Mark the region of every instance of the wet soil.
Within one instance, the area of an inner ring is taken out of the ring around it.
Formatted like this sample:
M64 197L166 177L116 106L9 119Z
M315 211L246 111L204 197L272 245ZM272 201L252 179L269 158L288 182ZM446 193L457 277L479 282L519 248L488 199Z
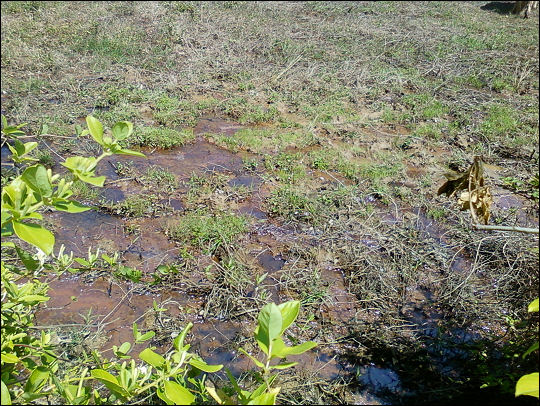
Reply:
M242 243L261 273L267 273L267 288L271 299L277 301L288 300L290 292L281 290L277 283L282 275L293 266L293 257L288 254L291 243L307 244L311 235L305 230L270 217L264 210L264 199L271 191L259 173L248 172L242 165L245 158L260 160L258 156L244 152L234 153L216 146L199 135L206 133L219 133L231 136L243 126L217 118L206 117L193 129L198 138L189 145L169 150L143 149L147 159L117 156L104 159L96 170L98 174L107 176L107 182L100 196L107 201L117 204L129 196L139 194L143 188L137 179L120 179L115 170L118 164L132 162L138 172L142 173L152 166L164 167L178 179L178 188L159 201L174 209L171 215L132 219L98 210L93 210L76 215L59 212L50 213L49 218L54 227L57 247L64 243L66 251L85 258L89 247L109 253L120 252L122 264L139 269L148 277L159 265L182 261L179 246L167 238L164 231L167 220L186 209L187 182L194 173L223 173L229 175L228 186L248 188L251 192L242 202L228 205L231 210L250 216L253 222L250 233ZM169 301L166 325L184 326L190 320L195 323L189 341L209 364L224 364L236 375L254 367L248 359L237 352L243 338L250 336L254 327L252 319L219 320L204 317L205 297L187 291L180 286L154 291L135 288L134 284L102 276L87 282L82 275L73 274L51 283L50 300L36 315L37 325L91 324L95 330L102 329L103 337L94 346L104 349L132 339L131 327L135 320L144 329L156 328L156 315L148 311L154 302ZM387 363L359 363L347 355L352 347L340 346L339 340L351 335L351 325L359 321L372 322L377 316L365 311L360 298L350 292L347 275L328 259L321 264L321 278L327 289L327 295L315 321L304 321L302 335L309 338L323 324L328 338L317 337L320 343L316 349L293 359L299 363L294 370L311 371L327 382L342 376L356 376L358 390L349 400L357 404L382 404L407 394L397 368ZM433 249L452 256L448 271L464 275L471 267L471 258L454 247L446 229L417 208L402 208L400 214L395 207L379 205L375 197L369 195L364 198L364 203L380 208L377 214L385 224L398 224L406 218L416 218L415 226L421 237L432 244ZM400 315L412 337L440 338L439 323L444 317L437 305L437 292L428 284L405 291ZM501 197L493 204L500 210L517 210L517 220L529 224L532 220L520 198L514 195ZM309 174L321 184L352 183L338 174L314 170ZM448 354L445 349L437 348L438 354L431 358L438 366L453 375L458 368L447 361L457 354ZM424 167L408 166L405 174L413 180L426 174ZM355 242L375 251L381 248L376 241L364 236ZM463 341L472 342L478 338L465 331L452 331ZM82 320L90 308L94 317L91 322ZM193 274L194 282L201 275ZM138 232L128 231L135 226ZM383 140L378 147L384 149Z

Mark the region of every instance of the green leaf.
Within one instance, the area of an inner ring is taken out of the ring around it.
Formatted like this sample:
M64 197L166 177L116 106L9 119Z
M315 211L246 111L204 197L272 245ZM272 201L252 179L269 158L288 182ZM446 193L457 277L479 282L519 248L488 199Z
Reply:
M136 339L137 343L141 343L150 339L155 336L155 332L154 331L150 331L146 333L142 335L141 335Z
M53 234L42 226L32 223L24 223L13 220L13 228L18 237L27 242L41 249L45 254L50 255L53 250L55 239Z
M8 389L6 385L2 379L1 384L1 404L4 405L10 405L12 404L11 399L11 397Z
M278 307L281 313L283 319L281 328L280 335L294 322L298 315L300 307L300 301L295 300L280 304Z
M103 145L103 127L100 121L90 115L86 117L86 122L90 133L92 137L95 141L101 145Z
M263 382L259 387L252 392L250 397L253 398L259 396L264 393L267 388L267 386L266 382ZM272 375L268 380L268 386L270 386L270 388L277 377L277 374L274 375Z
M144 361L153 366L156 368L160 368L165 364L165 360L161 355L156 353L149 348L145 348L139 355L139 358Z
M115 124L112 128L112 133L113 135L118 141L123 140L130 136L133 130L133 124L129 122L125 121L120 121Z
M534 343L533 343L529 348L523 355L522 357L523 359L529 355L529 354L538 349L539 349L539 343L538 341Z
M288 355L298 355L303 353L317 346L317 343L312 341L308 341L299 345L291 347L289 347L288 351Z
M281 313L278 307L273 303L269 303L262 308L258 317L258 333L256 338L266 345L267 348L270 348L271 341L280 335L283 321Z
M136 341L139 336L138 327L136 322L134 322L133 325L133 336Z
M257 366L260 368L264 368L265 367L263 363L258 360L245 351L243 348L239 348L239 351L244 354L248 356L255 364Z
M19 362L21 360L14 354L12 354L2 353L0 356L1 357L1 361L5 363L12 363L14 364Z
M51 371L47 368L42 366L38 366L33 370L28 379L24 387L24 391L27 393L35 393L39 391L39 390L45 383L48 379Z
M168 398L167 397L163 391L162 391L158 388L156 392L159 398L164 401L167 405L174 405L174 402Z
M529 304L528 308L528 312L538 312L539 310L539 297Z
M194 358L191 358L188 362L188 364L202 371L210 373L216 372L222 369L223 365L209 365L205 362Z
M106 371L101 369L97 369L90 371L93 378L98 380L104 384L109 390L113 392L117 395L123 398L128 397L129 393L120 385L116 377L112 375Z
M516 385L515 396L525 395L532 396L539 398L539 372L523 375L518 381Z
M46 168L41 165L36 165L27 168L21 176L22 180L33 190L37 192L42 196L47 197L52 194L52 186L49 179Z
M183 343L186 335L193 325L190 321L187 325L178 336L174 339L173 343L174 347L177 351L181 351L183 347Z
M189 405L193 403L196 397L187 389L181 385L175 382L171 381L165 381L164 386L166 396L177 405Z
M131 344L128 342L124 342L120 347L118 351L123 354L127 354L127 353L130 349L131 348Z
M263 394L249 400L248 405L274 405L275 403L276 397L280 390L279 386L278 388L274 388Z
M289 368L298 364L298 362L287 362L289 363L284 363L273 366L271 366L272 369L276 369L283 370Z
M34 272L40 265L39 261L33 258L31 254L25 250L22 249L17 246L15 246L16 251L19 257L28 271Z
M50 298L46 296L40 295L30 294L32 295L25 295L19 298L18 299L19 302L29 303L40 302L48 301Z
M147 156L142 153L137 151L135 151L123 148L115 151L116 154L122 154L126 155L142 157L144 158Z
M66 200L61 200L55 201L54 200L53 205L57 210L72 213L78 213L87 211L93 209L93 207L87 206L84 205L76 201Z
M95 177L83 174L78 174L78 178L83 181L90 184L95 185L93 186L103 187L104 182L106 178L105 176Z

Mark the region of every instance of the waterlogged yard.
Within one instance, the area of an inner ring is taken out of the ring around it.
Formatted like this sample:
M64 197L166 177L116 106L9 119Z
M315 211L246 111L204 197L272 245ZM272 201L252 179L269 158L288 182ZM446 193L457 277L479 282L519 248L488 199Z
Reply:
M37 222L55 234L54 254L31 275L16 271L32 261L9 246L2 247L3 266L14 284L35 280L49 299L31 307L35 317L27 333L42 340L46 332L56 354L56 370L17 393L15 382L6 382L10 397L20 403L67 402L51 389L63 378L75 385L93 385L103 397L116 387L90 379L90 369L107 369L113 360L160 363L139 353L149 347L162 356L178 349L172 341L192 322L184 342L209 365L222 364L224 368L204 376L198 373L166 382L188 386L196 403L216 404L211 387L224 399L236 392L225 370L250 392L265 383L256 364L242 349L260 360L263 349L253 338L260 310L268 303L301 302L298 317L282 335L287 346L314 341L318 346L286 360L299 363L281 371L270 386L279 388L276 404L421 404L467 402L537 404L531 396L514 397L515 383L523 375L538 370L538 350L521 357L538 338L538 314L526 312L529 303L538 296L538 234L473 230L469 211L460 211L455 198L437 194L449 172L465 172L478 154L483 157L485 179L493 197L489 225L539 228L538 63L538 11L527 20L510 15L504 2L39 2L2 2L1 109L10 125L24 124L25 142L38 142L27 156L71 181L73 176L62 163L72 156L98 157L103 148L86 132L88 115L103 123L106 135L117 121L133 122L133 132L118 145L145 156L111 155L99 161L94 175L106 177L102 188L74 178L72 199L94 209L76 213L45 209ZM15 141L2 139L2 188L22 173L26 164L11 162ZM167 396L146 393L129 401L162 405ZM134 343L133 323L141 334L156 332L127 351L124 342ZM2 370L16 364L4 356L9 346L2 337ZM6 287L9 281L2 278L3 324ZM19 245L33 254L36 248L23 242ZM16 372L26 380L31 367ZM90 391L85 401L100 402Z

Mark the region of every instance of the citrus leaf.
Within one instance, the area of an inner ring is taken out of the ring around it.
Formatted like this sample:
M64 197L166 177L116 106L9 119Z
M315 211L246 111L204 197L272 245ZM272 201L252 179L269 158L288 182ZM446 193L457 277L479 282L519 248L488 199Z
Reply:
M55 239L53 234L42 226L32 223L24 223L13 220L13 228L18 237L27 242L41 249L45 254L50 255L53 250Z
M516 385L515 396L525 395L532 396L539 398L539 372L523 375L518 381Z
M164 363L165 365L165 360L161 355L156 353L150 349L146 348L140 353L139 354L139 358L149 364L155 367L155 368L159 368L163 366Z
M115 138L120 141L125 139L130 136L133 130L133 124L129 122L125 121L120 121L115 124L112 128L112 133Z
M90 133L92 137L95 141L101 145L103 145L103 127L100 121L90 115L86 117L86 122Z
M539 310L539 300L538 298L534 300L534 301L529 304L528 308L528 312L538 312Z
M21 176L22 180L33 190L37 192L42 196L49 197L52 193L52 186L48 177L47 172L44 166L40 165L36 165L27 168Z
M196 397L187 389L181 385L175 382L171 381L165 381L164 385L165 393L166 397L177 405L189 405L193 403Z
M284 303L280 304L278 307L281 313L283 319L282 324L280 335L292 324L297 317L299 312L300 305L300 301L291 301Z
M10 354L2 353L0 356L1 357L1 361L5 363L17 363L21 360L14 354Z
M259 340L260 340L269 348L272 341L281 334L282 324L283 319L280 311L278 307L273 303L269 303L262 308L259 314L258 319L258 325L259 329L257 335Z
M59 200L53 202L53 205L57 210L72 213L78 213L87 211L93 209L93 207L87 206L84 205L76 201L66 200Z
M191 358L188 362L190 365L202 371L210 373L216 372L222 369L223 365L209 365L206 363L202 361L198 360L194 358Z
M116 377L112 375L106 371L101 369L96 369L91 371L92 377L98 380L104 384L110 391L123 398L128 397L129 393L120 385Z
M271 366L271 368L276 369L280 369L280 370L289 368L298 364L298 362L289 362L287 363L280 364L273 366Z
M4 382L5 381L1 381L1 404L4 405L10 405L12 404L11 399L11 397L8 389Z

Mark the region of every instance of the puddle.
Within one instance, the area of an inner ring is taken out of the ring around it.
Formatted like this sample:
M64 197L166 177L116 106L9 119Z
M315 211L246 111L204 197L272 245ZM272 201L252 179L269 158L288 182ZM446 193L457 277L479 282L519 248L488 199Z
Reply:
M62 212L53 212L49 218L55 225L56 247L59 248L63 243L66 247L66 253L73 251L75 256L86 257L88 252L88 247L92 247L92 252L99 248L104 252L111 253L117 251L124 254L125 264L147 272L152 272L159 264L172 261L177 253L177 249L173 242L169 242L162 230L158 219L139 219L138 224L139 235L127 235L124 230L131 225L118 217L96 211L90 210L76 215Z
M242 175L231 179L228 183L231 186L243 186L249 188L257 188L262 182L262 181L258 176L246 175Z
M115 204L125 199L125 195L123 191L116 188L106 187L101 191L100 196L106 201Z
M150 166L158 166L166 169L175 175L179 181L185 181L189 179L193 172L212 171L228 173L232 173L238 176L242 176L243 172L243 158L246 154L235 154L212 144L202 138L198 138L195 142L180 148L176 148L168 150L151 150L144 147L141 151L145 154L147 158L128 157L118 155L103 159L98 166L97 173L106 176L111 180L119 179L114 167L119 162L126 165L131 160L134 166L139 172L144 173Z
M374 365L368 365L370 366L360 367L358 371L359 377L359 382L369 387L369 390L376 393L386 392L397 393L401 391L401 382L397 373L391 369L381 368Z
M279 255L275 256L267 252L263 252L257 256L258 261L261 266L267 271L271 273L280 270L284 265L286 261Z
M168 316L174 316L174 308L178 314L178 305L185 305L193 302L189 296L174 292L167 292L162 294L148 295L129 292L129 286L126 284L120 287L115 283L111 283L108 279L100 278L90 284L85 283L74 276L50 282L49 294L51 298L37 313L35 319L37 325L73 327L83 327L88 324L90 331L95 331L101 325L106 337L102 342L95 342L96 348L110 348L114 345L120 345L126 341L133 342L132 328L133 322L137 322L139 330L143 331L154 327L154 312L151 311L154 299L157 303L167 300L174 301L164 306L169 309ZM88 317L88 322L84 320Z
M532 209L530 200L522 196L514 194L503 188L493 188L492 191L493 200L492 213L501 215L515 221L517 226L530 227L538 227L539 222L537 205L535 209Z

